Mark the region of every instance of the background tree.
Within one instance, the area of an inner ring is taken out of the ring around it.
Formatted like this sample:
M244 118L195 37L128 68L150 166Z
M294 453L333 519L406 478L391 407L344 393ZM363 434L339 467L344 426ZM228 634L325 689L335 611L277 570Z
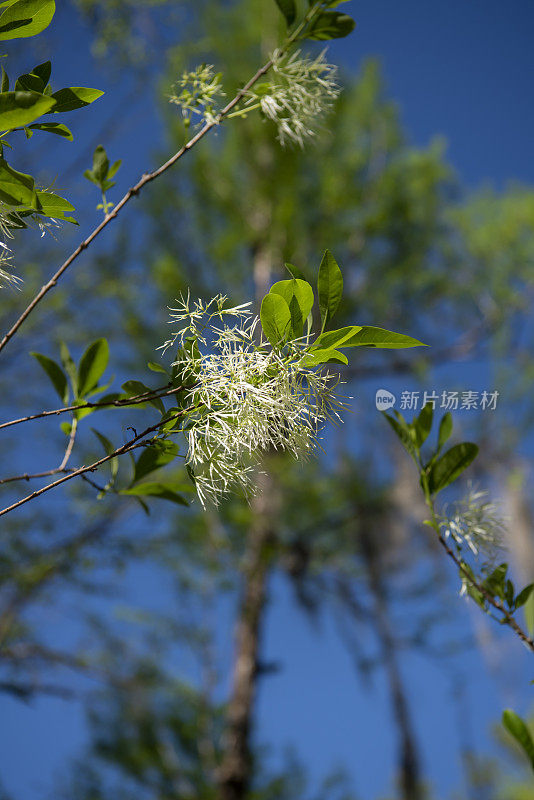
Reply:
M529 340L511 356L509 341L526 317L531 262L532 192L519 188L500 197L464 198L437 145L423 151L408 145L391 104L385 99L376 65L370 64L355 84L346 89L312 150L281 150L269 125L249 116L224 130L142 201L143 225L137 238L128 222L116 235L111 253L101 252L68 280L70 306L61 309L65 296L60 288L49 309L60 318L56 336L78 345L102 333L102 309L107 309L106 334L112 338L116 372L126 375L129 363L154 359L154 348L161 343L167 302L186 287L208 295L228 285L236 302L263 293L287 259L308 278L326 241L349 272L349 293L342 310L346 317L401 330L438 345L420 357L361 358L350 374L348 393L360 396L366 379L397 374L454 383L442 365L481 353L491 369L514 375L516 398L524 398L530 373ZM6 688L26 696L51 688L52 671L62 670L54 690L66 689L65 665L95 673L95 656L81 658L74 641L58 652L38 628L44 602L65 603L68 597L108 594L116 579L108 570L110 564L131 571L154 560L193 588L192 594L203 595L193 579L200 568L246 599L236 614L238 649L227 674L246 662L247 684L234 686L226 711L180 702L178 727L186 726L189 714L217 719L217 756L223 765L232 746L237 754L237 797L257 781L251 727L257 683L264 670L260 636L269 577L284 569L293 576L296 591L309 608L325 602L353 648L363 626L378 634L380 654L357 651L355 657L363 672L382 662L388 672L399 732L398 771L404 797L419 797L421 779L398 661L405 644L413 644L433 655L432 636L446 644L435 620L442 606L433 580L419 580L423 570L444 571L431 539L415 529L412 481L401 467L385 470L377 441L391 442L382 419L345 445L332 434L333 454L328 468L293 471L286 460L271 462L268 516L261 502L249 509L233 504L202 522L193 513L154 509L148 524L117 500L97 510L92 496L75 488L69 495L68 516L58 500L9 524L5 546L4 621L8 638ZM274 7L253 3L221 9L208 3L188 10L188 44L169 49L164 93L180 71L204 58L223 68L229 92L275 43L281 19ZM478 439L502 459L513 458L514 431L525 429L516 414L513 426L477 430ZM34 398L25 388L38 367L13 365L5 402L31 406ZM109 21L131 13L130 4L117 4L110 16L93 2L91 10L109 48L117 42ZM165 762L156 761L146 792L169 791ZM159 30L168 8L135 5L137 14ZM168 143L174 147L183 135L172 107L164 106ZM28 327L20 351L48 334L49 316ZM404 623L414 596L417 609L404 630L387 622L395 611ZM146 728L153 752L159 748L149 711ZM237 730L233 738L223 733L225 712ZM120 714L130 714L118 689L114 690ZM148 690L149 706L161 688L158 678ZM295 519L305 494L308 520ZM463 641L466 629L454 626L453 639ZM195 792L204 791L198 771L192 783ZM236 783L231 771L213 781ZM115 741L108 752L120 763ZM443 577L443 591L457 592ZM83 444L94 454L98 442ZM141 309L137 279L144 289ZM408 566L415 573L406 586ZM106 665L112 679L117 667Z

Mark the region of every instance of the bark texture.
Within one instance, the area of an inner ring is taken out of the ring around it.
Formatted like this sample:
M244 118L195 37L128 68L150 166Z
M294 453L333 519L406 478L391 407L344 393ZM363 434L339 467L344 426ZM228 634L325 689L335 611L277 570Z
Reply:
M389 682L393 712L399 735L399 781L402 800L425 800L422 788L418 753L410 716L407 697L397 658L395 638L391 626L387 600L387 594L380 561L380 555L377 551L375 540L371 532L364 529L360 535L362 554L366 564L370 588L374 602L374 615L376 623L376 632L381 644L384 665Z
M236 653L234 663L232 691L228 707L227 725L218 782L218 800L243 800L249 792L252 767L250 744L252 718L256 694L262 621L266 600L269 565L269 548L273 534L270 518L271 482L268 475L260 476L262 494L255 498L253 504L254 518L248 537L243 576L243 585L236 630Z

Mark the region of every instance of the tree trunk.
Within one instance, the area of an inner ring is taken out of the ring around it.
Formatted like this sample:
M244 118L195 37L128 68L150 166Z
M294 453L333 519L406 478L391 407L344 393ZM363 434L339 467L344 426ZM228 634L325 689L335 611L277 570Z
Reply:
M270 476L262 474L259 478L261 494L253 500L254 519L248 537L243 579L243 586L236 629L236 653L234 663L232 692L228 707L227 726L223 749L223 755L218 778L218 800L242 800L247 796L250 784L252 767L250 745L251 724L256 691L262 618L266 600L266 592L269 567L268 550L273 534L269 519L270 503L272 497Z
M414 733L412 727L407 699L397 659L395 642L390 623L385 586L383 580L379 554L371 533L364 530L360 537L362 552L367 568L370 587L374 600L377 635L381 644L384 663L389 682L393 712L399 733L399 780L402 800L424 800L420 776L420 767Z

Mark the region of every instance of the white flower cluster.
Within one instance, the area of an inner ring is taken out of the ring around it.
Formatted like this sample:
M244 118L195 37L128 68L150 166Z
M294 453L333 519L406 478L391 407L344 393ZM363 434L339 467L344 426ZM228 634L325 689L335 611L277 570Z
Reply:
M280 56L275 52L272 57L273 61L273 81L262 84L249 91L245 107L255 104L259 106L265 117L273 121L278 129L278 140L283 146L288 142L295 142L302 147L305 139L314 136L317 119L329 109L341 91L336 81L337 67L326 62L324 50L314 59L299 56L301 51L297 51L290 56Z
M225 97L221 85L221 73L214 74L214 66L203 64L190 71L185 71L173 87L175 91L168 100L180 108L184 122L189 125L194 115L198 116L201 122L210 123L216 123L219 111L217 104L218 97Z
M488 493L470 486L467 494L463 499L453 504L451 511L438 517L438 522L446 537L450 537L459 545L466 544L474 554L478 555L480 551L490 557L503 547L506 531L506 522L501 514L499 506L495 503L487 500Z
M12 268L12 250L7 243L7 239L14 239L13 230L17 228L36 227L41 231L41 238L53 228L60 227L60 222L54 219L47 219L38 214L31 213L27 214L18 213L13 207L0 203L0 288L8 284L15 286L23 280L7 270Z
M187 321L187 325L165 344L164 349L179 341L182 346L176 364L192 385L188 391L187 404L198 408L189 418L184 432L188 440L187 463L193 472L198 495L202 504L217 503L224 493L237 490L249 495L255 491L254 474L264 454L270 451L288 451L296 458L307 456L317 444L318 432L326 419L339 418L336 410L344 405L334 393L337 382L331 375L303 367L303 343L292 343L283 350L275 350L261 339L257 317L253 318L247 304L227 310L223 308L225 298L220 295L205 305L200 300L189 309L189 298L180 300L178 308L172 310L172 320ZM229 315L238 318L235 325L228 325L224 318ZM218 328L213 323L215 317L222 323Z
M7 268L11 269L12 253L11 249L7 244L5 240L13 238L10 219L7 213L0 207L0 236L2 237L0 241L0 288L8 284L15 286L22 280L7 270Z

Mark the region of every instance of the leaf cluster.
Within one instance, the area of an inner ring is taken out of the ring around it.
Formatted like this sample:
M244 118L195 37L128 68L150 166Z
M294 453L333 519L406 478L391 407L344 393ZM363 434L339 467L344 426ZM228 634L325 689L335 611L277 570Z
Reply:
M45 192L37 190L35 178L13 168L6 160L5 148L13 149L11 134L22 131L29 140L37 131L54 134L72 142L73 134L65 124L48 119L42 120L45 116L69 112L89 105L104 93L97 89L73 86L54 90L50 83L52 68L51 61L46 61L18 77L10 89L10 77L2 64L0 86L0 184L0 200L6 208L6 220L9 227L17 228L26 227L25 218L34 214L57 220L75 222L70 213L75 209L67 200L49 191ZM33 36L40 33L51 23L55 10L55 0L9 0L1 4L0 25L0 41Z
M348 364L347 356L339 350L361 346L379 348L406 348L423 346L421 342L411 337L373 326L352 325L337 330L325 331L326 327L335 315L341 301L343 292L343 279L341 270L331 252L326 249L320 263L317 282L317 300L321 323L320 334L309 344L313 323L313 309L315 298L313 287L306 281L294 276L299 273L292 264L285 264L293 278L276 282L261 302L260 319L264 334L273 347L283 347L287 342L305 337L306 342L304 366L311 367L326 363Z
M297 23L303 28L298 38L317 40L321 41L346 37L352 32L355 26L355 22L348 14L333 10L345 0L308 0L309 9L303 20L298 20L298 8L296 0L274 0L283 16L289 30Z

